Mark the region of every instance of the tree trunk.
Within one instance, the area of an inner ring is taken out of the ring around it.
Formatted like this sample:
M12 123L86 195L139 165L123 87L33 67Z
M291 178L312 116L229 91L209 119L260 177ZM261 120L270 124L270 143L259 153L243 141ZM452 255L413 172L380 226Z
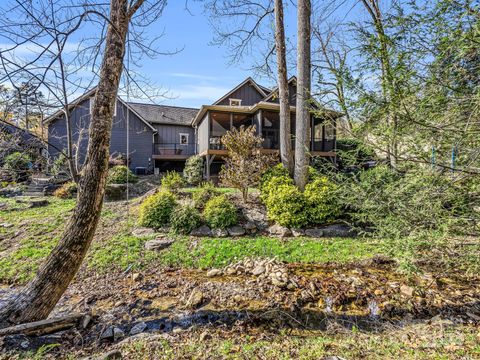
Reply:
M295 171L294 175L295 183L303 192L308 179L308 157L310 122L309 100L310 96L311 70L311 4L310 0L298 0L297 24L298 28L297 65L298 74L296 108L296 132L295 155Z
M282 0L275 0L275 22L276 24L275 39L278 69L278 86L280 109L280 155L282 164L287 168L290 174L293 175L294 167L291 139L290 105L289 100L289 93L287 73L286 50L285 38L283 2Z
M6 323L15 323L30 322L44 319L49 315L80 267L92 240L99 220L104 195L106 178L108 169L108 159L113 112L123 66L123 59L125 51L125 42L128 29L129 19L127 12L127 0L111 0L110 17L106 39L106 46L100 72L100 79L96 93L89 133L89 142L85 164L79 184L78 201L61 239L38 272L35 278L23 288L21 292L0 311L0 321Z

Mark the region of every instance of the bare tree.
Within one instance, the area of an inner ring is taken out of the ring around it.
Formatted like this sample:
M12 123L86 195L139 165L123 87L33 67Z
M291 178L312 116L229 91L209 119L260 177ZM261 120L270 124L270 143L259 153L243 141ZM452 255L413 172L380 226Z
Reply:
M297 40L298 44L297 49L297 68L298 74L296 108L296 132L295 155L295 169L294 176L295 184L303 191L308 179L308 166L309 162L308 155L308 148L310 124L310 111L309 109L311 81L311 0L298 0L297 11Z
M291 131L290 112L289 93L287 69L286 50L283 1L281 0L275 0L275 37L277 60L277 79L279 96L280 112L279 110L280 124L280 157L283 164L289 171L292 175L294 170L294 163L292 150Z
M92 240L100 217L108 168L109 147L114 107L120 83L129 26L140 19L146 24L151 23L163 9L166 1L126 0L110 0L109 16L102 15L98 9L91 9L81 12L81 19L94 12L105 21L106 33L104 49L100 68L98 85L95 94L89 133L89 141L86 159L79 182L78 199L72 215L60 240L38 272L35 278L30 282L0 310L0 319L7 324L33 321L46 318L52 310L77 272L84 258Z

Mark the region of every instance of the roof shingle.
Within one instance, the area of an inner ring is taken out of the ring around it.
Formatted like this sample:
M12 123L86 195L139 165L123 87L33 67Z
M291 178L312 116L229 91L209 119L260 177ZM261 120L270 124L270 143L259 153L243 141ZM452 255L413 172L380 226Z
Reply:
M128 105L146 121L152 124L184 125L191 125L192 120L200 109L191 108L161 105L152 104L136 103L129 102Z

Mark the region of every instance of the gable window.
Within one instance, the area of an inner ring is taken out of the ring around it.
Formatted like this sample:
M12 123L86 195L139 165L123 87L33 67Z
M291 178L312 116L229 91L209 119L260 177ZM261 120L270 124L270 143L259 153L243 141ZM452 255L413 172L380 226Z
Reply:
M241 106L242 99L241 101L241 99L237 99L231 98L229 100L230 106Z
M185 133L181 133L179 134L180 140L180 144L183 145L187 145L188 143L189 134Z

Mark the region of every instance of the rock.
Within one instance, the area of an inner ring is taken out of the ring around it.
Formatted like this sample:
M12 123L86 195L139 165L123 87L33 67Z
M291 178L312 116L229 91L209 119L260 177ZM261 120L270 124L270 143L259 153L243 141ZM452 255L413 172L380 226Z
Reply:
M246 232L244 228L240 226L237 225L227 228L228 234L231 236L241 236L245 235L245 231Z
M207 277L213 277L220 276L224 273L221 270L217 269L212 269L207 272Z
M278 224L271 225L268 229L269 234L273 236L286 237L288 237L292 235L291 230Z
M142 321L134 325L131 329L129 333L131 335L136 335L143 332L147 327L147 325L146 323Z
M179 327L175 327L172 331L173 334L179 334L183 332L183 329Z
M195 308L202 304L204 300L204 295L200 290L196 289L194 289L189 297L187 301L187 307L194 308Z
M228 267L225 271L226 274L228 275L232 275L236 274L237 270L233 267Z
M86 314L81 321L81 323L80 325L82 329L86 329L90 323L92 319L92 317L88 314Z
M115 201L126 200L126 195L127 185L125 184L107 184L105 190L105 196L106 200L111 201Z
M286 285L286 282L275 277L271 277L273 278L271 280L273 285L280 287L282 287Z
M213 235L209 227L205 225L203 225L198 228L193 230L190 234L190 235L198 237L205 237Z
M258 229L262 230L267 228L268 226L268 220L266 212L262 209L256 208L251 208L247 207L249 208L243 208L242 211L244 217L247 221L255 224Z
M228 231L224 229L212 229L211 232L211 236L216 237L222 238L227 237L229 236Z
M295 237L300 237L305 235L305 231L302 229L291 229L292 235Z
M149 236L155 234L155 233L154 229L149 228L145 228L141 227L143 228L136 228L132 231L132 235L138 237L144 237Z
M113 330L113 340L116 341L117 341L125 337L125 333L120 328L114 327Z
M44 199L42 200L34 200L30 201L29 208L35 208L44 207L49 205L49 201Z
M120 350L116 349L118 350L113 350L101 355L96 358L98 360L113 360L122 359L122 355Z
M305 229L305 235L311 237L315 238L319 238L323 236L324 233L322 229L316 228Z
M134 273L132 276L132 280L135 282L141 281L143 277L142 274L138 273Z
M243 225L244 229L250 232L255 232L257 229L257 227L255 223L250 221L249 220L244 226Z
M325 237L351 237L356 235L356 232L349 226L345 224L334 224L322 228L324 238Z
M406 285L402 285L400 288L400 292L404 295L409 297L413 296L414 290L412 287Z
M7 223L2 223L1 225L0 223L0 227L7 228L13 227L13 224Z
M162 250L170 246L174 243L174 240L165 238L158 238L156 239L147 241L144 246L146 250L157 251Z
M238 303L243 301L244 298L240 295L238 294L233 297L234 301Z
M265 267L262 265L257 265L252 271L252 273L254 276L258 276L264 273L265 271Z

